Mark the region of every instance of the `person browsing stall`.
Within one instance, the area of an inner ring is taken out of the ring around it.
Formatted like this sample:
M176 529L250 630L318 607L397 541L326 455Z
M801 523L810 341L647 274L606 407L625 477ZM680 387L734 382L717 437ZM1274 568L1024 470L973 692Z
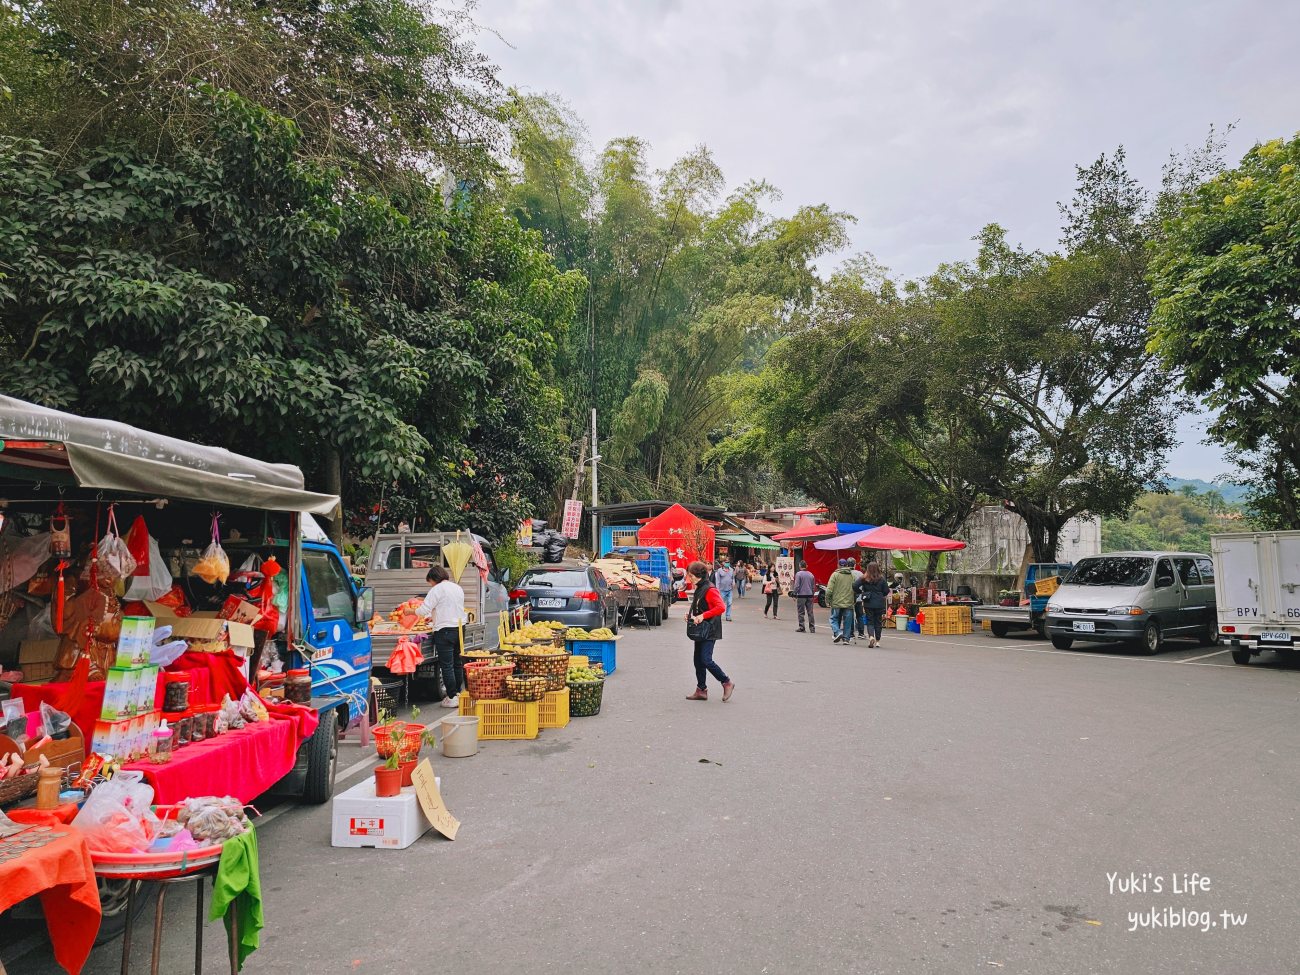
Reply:
M459 630L468 620L465 610L464 590L451 580L446 568L436 565L427 572L426 580L432 586L415 613L431 621L433 646L436 654L444 686L444 697L440 706L450 709L458 707L458 694L464 688L463 667L457 659L459 647Z

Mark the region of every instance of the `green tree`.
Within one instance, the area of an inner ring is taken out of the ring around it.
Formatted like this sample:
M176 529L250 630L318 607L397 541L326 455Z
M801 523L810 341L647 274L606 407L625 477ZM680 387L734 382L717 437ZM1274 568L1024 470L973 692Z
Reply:
M1299 136L1287 141L1279 139L1252 148L1236 168L1207 179L1186 195L1182 208L1168 220L1152 257L1149 281L1157 301L1151 345L1182 378L1184 386L1218 412L1209 430L1214 438L1240 455L1244 466L1260 471L1253 481L1255 508L1269 526L1291 528L1300 523L1300 327L1300 143Z

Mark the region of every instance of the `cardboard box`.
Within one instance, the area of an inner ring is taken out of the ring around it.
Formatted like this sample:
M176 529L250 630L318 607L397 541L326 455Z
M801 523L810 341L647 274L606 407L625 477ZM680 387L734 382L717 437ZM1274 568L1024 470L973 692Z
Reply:
M48 682L55 676L55 663L62 640L57 638L43 640L25 641L20 644L18 666L24 675L24 682L31 684Z
M132 616L123 618L117 646L115 667L132 667L148 664L153 643L153 636L156 620L151 617L140 617Z
M173 638L185 640L195 650L213 652L230 648L244 656L248 655L255 646L255 633L252 627L246 623L222 619L211 613L197 613L187 617L177 617L170 608L157 603L145 602L158 625L171 625Z
M226 620L252 625L262 616L260 607L247 600L232 596L227 598L217 616Z
M420 807L413 787L404 788L397 797L381 798L375 796L374 779L372 775L333 799L331 845L335 847L394 849L405 849L431 828Z

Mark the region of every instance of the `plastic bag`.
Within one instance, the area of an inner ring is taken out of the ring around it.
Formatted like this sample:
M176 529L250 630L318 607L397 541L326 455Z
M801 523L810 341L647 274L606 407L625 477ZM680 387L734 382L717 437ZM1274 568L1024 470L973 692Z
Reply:
M53 739L60 740L68 738L72 718L67 714L54 708L46 702L41 702L40 706L42 733Z
M214 515L212 521L212 539L191 571L196 576L208 584L225 584L230 576L230 564L228 556L220 544L219 537L219 516Z
M177 820L187 828L196 840L223 841L243 833L249 828L242 801L230 796L219 797L209 796L186 799L177 815Z
M216 720L217 732L223 732L229 730L237 730L244 727L246 723L240 711L238 704L232 700L228 693L223 698Z
M106 533L97 545L98 572L101 579L110 583L131 576L137 565L128 547L119 534L115 516L114 505L109 505Z
M48 604L29 621L26 636L26 640L33 641L57 638L58 635L53 626L51 615L52 605Z
M152 541L145 522L142 516L137 516L127 533L125 540L128 550L137 563L132 575L136 577L150 576L152 563L150 547Z
M151 537L147 540L148 555L148 570L144 573L136 572L125 594L125 599L157 601L172 590L173 580L168 566L163 558L157 541Z
M268 719L268 712L264 703L250 688L244 692L239 701L239 710L247 723L255 723Z
M159 821L151 808L154 796L153 788L143 781L143 771L119 771L113 778L95 787L71 824L81 831L91 849L108 852L146 852L156 835Z
M192 609L189 605L184 592L179 585L173 585L168 591L154 601L170 609L177 617L189 617L192 613Z
M171 635L174 628L170 625L156 627L153 636L153 644L150 651L150 664L156 666L164 668L169 666L182 656L188 648L188 644L182 639L164 643Z
M25 751L27 738L27 721L24 702L20 699L6 699L1 703L4 722L4 733L15 741L20 751Z
M0 578L4 579L6 588L16 587L30 580L51 556L51 535L46 533L25 537L19 537L10 532L0 532Z

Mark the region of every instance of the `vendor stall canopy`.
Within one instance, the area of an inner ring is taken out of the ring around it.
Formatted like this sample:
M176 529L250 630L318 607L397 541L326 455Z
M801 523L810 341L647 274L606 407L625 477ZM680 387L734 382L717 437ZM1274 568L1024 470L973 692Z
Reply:
M303 473L293 465L268 463L230 452L144 431L123 423L82 417L0 395L0 474L96 490L124 492L275 511L314 513L333 518L341 500L336 496L305 491Z
M886 525L864 529L814 543L817 549L837 551L853 548L898 551L952 551L966 548L964 542Z

